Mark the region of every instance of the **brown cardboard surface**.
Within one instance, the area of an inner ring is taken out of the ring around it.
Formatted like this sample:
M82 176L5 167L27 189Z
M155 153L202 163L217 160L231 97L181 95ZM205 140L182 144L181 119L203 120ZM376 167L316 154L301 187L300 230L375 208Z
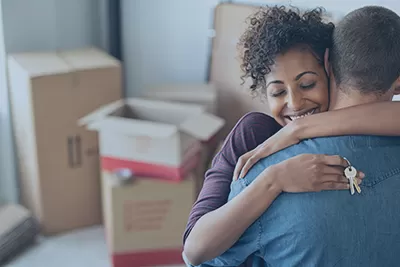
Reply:
M107 235L107 242L112 253L127 253L141 251L146 251L178 248L182 248L182 234L185 228L188 216L196 196L196 175L191 175L181 183L173 183L152 179L137 177L131 184L119 185L113 182L112 173L103 171L102 175L105 224Z
M77 120L94 109L122 98L121 67L117 60L97 49L89 48L80 50L40 53L25 53L10 55L9 62L10 97L19 166L22 204L32 211L41 224L44 234L53 234L80 227L101 223L100 179L97 134L77 125Z
M204 106L206 109L206 111L212 114L216 114L217 110L217 88L212 84L160 84L156 85L148 86L144 92L142 93L142 97L153 99L172 101L187 103L198 104Z
M218 89L218 115L226 120L225 135L234 126L241 116L251 111L257 111L264 112L268 114L269 110L266 101L262 102L260 96L251 96L247 85L242 85L240 63L237 45L241 35L247 27L246 20L258 7L248 5L223 3L216 7L214 21L215 36L213 40L212 51L212 56L210 74L210 82L214 84Z

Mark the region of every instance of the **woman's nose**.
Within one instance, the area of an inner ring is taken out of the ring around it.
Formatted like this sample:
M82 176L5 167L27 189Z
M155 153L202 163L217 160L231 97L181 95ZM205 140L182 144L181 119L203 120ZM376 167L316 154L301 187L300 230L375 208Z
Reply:
M304 100L301 94L295 93L290 93L289 95L288 93L287 104L288 108L292 109L293 111L297 111L302 110L302 109L304 105Z

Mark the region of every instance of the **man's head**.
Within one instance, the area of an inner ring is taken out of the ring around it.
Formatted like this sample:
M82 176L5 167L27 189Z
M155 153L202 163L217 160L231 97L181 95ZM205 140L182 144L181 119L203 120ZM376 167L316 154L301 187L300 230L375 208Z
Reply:
M337 24L333 34L333 43L329 58L334 80L331 79L338 89L338 94L352 95L356 93L360 96L365 98L378 100L389 100L400 88L400 17L394 12L388 9L377 6L367 6L351 12L343 18L343 20Z

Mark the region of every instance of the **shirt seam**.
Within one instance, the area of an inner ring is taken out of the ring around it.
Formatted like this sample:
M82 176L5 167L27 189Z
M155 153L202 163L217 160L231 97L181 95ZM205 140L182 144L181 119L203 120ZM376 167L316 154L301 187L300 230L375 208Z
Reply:
M396 168L387 172L383 175L379 176L377 179L370 181L365 181L365 182L364 186L368 187L372 187L383 181L387 180L387 179L400 173L400 168Z

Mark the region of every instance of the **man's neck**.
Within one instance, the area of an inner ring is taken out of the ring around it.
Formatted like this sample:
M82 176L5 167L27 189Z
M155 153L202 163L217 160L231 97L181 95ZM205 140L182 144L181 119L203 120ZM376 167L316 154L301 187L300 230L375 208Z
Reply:
M349 107L359 105L377 102L386 101L386 96L378 96L374 94L361 94L355 89L346 88L346 90L341 89L337 89L335 90L335 94L331 94L330 110L335 110Z

